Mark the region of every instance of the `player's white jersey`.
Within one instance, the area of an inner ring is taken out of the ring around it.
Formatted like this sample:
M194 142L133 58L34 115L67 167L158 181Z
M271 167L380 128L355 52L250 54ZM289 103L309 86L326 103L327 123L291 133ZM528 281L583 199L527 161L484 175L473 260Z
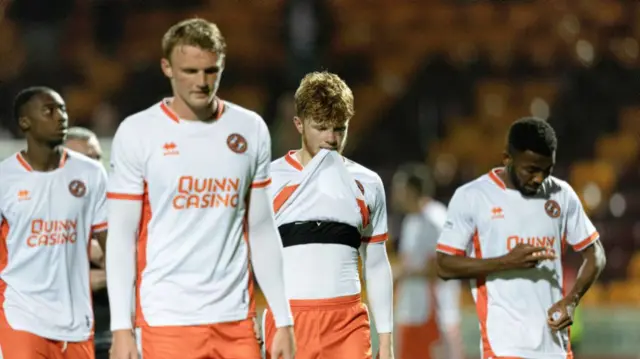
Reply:
M325 299L358 294L361 290L358 268L358 250L362 242L380 242L387 239L387 220L385 195L382 181L376 173L352 161L345 159L334 151L321 150L304 169L293 155L293 151L273 162L271 166L273 180L272 191L276 221L284 244L285 285L288 299Z
M539 194L532 198L523 197L518 191L507 188L498 175L504 169L494 169L489 173L459 188L449 203L448 218L437 246L438 251L452 255L466 255L478 258L490 258L505 255L520 242L547 248L557 254L557 260L543 262L534 269L506 271L479 278L472 283L472 292L476 302L481 331L483 358L491 358L504 356L537 359L567 358L570 354L568 331L553 332L547 324L548 309L562 298L565 290L561 257L565 244L571 245L576 252L583 250L599 238L599 234L585 213L578 197L569 184L554 177L546 179Z
M143 211L138 240L136 294L136 326L193 325L225 322L242 320L255 315L252 280L249 265L249 250L247 234L248 195L251 187L265 187L269 185L270 137L267 126L259 115L231 103L219 101L218 118L211 122L181 120L168 106L167 99L147 109L129 117L119 126L113 141L108 199L143 200Z
M2 218L0 238L0 327L29 332L45 338L64 341L85 341L93 335L93 310L91 300L89 252L91 233L106 230L106 170L97 162L73 151L64 150L59 169L48 172L35 172L19 153L0 162L0 214Z
M403 280L398 284L397 292L396 317L399 324L420 325L425 323L429 320L433 308L437 310L438 322L441 326L457 325L460 319L459 297L460 289L460 282L456 280L446 281L438 280L434 283L423 277L411 277ZM422 209L420 213L408 214L402 221L402 237L399 248L399 252L405 268L418 271L427 267L430 261L435 259L437 240L446 221L447 211L446 206L436 200L430 200Z

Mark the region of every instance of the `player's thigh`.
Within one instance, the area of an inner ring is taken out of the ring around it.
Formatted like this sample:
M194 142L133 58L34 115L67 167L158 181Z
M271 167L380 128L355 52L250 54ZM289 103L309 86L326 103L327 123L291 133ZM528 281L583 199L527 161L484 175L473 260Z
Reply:
M397 357L399 359L411 359L415 358L428 359L436 357L433 354L439 341L438 327L435 325L430 325L433 323L426 323L428 324L410 325L400 325L398 328L399 341Z
M95 359L95 350L94 343L93 339L81 342L66 343L66 348L62 349L63 356L62 354L63 359Z
M322 357L337 358L372 359L372 354L370 324L367 308L364 304L360 303L343 309L327 311L318 319L321 327L321 347Z
M209 344L211 332L208 326L170 326L156 327L144 326L138 331L139 335L141 357L145 359L172 359L176 358L187 359L204 359L210 357L210 349Z
M0 358L5 359L49 359L50 355L49 354L51 345L49 340L43 338L27 332L10 329L0 329Z
M209 326L212 332L208 346L212 349L210 359L262 359L259 343L256 336L253 318L239 321L214 324Z

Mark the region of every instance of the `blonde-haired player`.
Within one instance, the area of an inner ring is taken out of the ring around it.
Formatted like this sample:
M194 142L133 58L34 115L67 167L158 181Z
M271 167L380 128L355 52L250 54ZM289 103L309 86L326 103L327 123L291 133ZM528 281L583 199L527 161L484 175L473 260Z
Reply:
M278 328L272 349L278 358L292 359L294 354L292 318L284 290L281 242L274 221L269 194L270 136L266 124L256 113L222 100L216 96L225 62L225 41L216 25L201 19L189 19L172 26L163 38L162 70L172 84L173 96L125 119L119 127L113 141L111 156L112 173L109 179L109 217L113 225L107 245L107 275L113 334L112 359L138 358L130 316L135 283L137 340L144 359L202 358L221 359L227 358L258 359L261 355L254 327L255 311L253 293L252 267L262 290L274 311Z
M293 122L301 136L302 147L273 162L272 166L274 211L284 247L285 282L296 324L295 331L298 348L297 359L328 358L364 359L372 357L368 311L360 297L361 287L358 269L359 251L362 258L371 310L380 338L379 357L383 359L393 358L392 339L392 277L385 245L387 237L387 214L384 188L380 177L374 172L340 155L346 143L348 123L354 114L353 95L346 83L335 74L314 72L304 76L295 94L296 115ZM269 309L265 315L265 340L268 348L274 337L273 313Z

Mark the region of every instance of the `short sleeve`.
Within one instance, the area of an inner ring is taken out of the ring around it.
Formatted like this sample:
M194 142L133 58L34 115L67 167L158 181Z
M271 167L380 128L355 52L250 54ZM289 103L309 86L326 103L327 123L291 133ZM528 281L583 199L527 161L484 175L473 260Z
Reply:
M572 246L575 251L582 251L594 242L599 239L599 234L585 212L581 202L578 196L573 189L569 187L568 201L566 219L566 240L568 244Z
M142 200L144 192L144 154L141 140L135 130L126 119L119 127L114 137L110 157L110 164L111 172L109 177L107 199L136 200Z
M378 178L378 183L376 183L372 200L372 206L370 206L370 223L364 231L362 241L370 243L386 241L388 238L388 223L387 219L386 196L382 182Z
M251 187L254 188L263 188L268 186L271 182L270 172L271 156L271 137L266 123L259 117L258 141L258 145L256 157L256 168Z
M106 204L107 188L107 175L105 170L101 165L99 171L96 181L96 190L93 196L93 212L92 225L91 229L93 233L100 232L106 230L108 226L107 221L107 208Z
M476 221L472 211L473 202L471 197L467 190L458 189L454 194L449 204L446 221L438 240L436 250L447 254L464 256L469 243L472 239L476 229Z

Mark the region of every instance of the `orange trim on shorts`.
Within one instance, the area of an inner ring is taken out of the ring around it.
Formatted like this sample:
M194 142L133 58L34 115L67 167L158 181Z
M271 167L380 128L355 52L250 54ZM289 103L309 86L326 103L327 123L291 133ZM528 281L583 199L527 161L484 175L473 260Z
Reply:
M442 244L437 244L436 249L437 251L445 253L450 255L461 256L466 256L466 251L464 250L458 249L454 247Z
M3 217L0 226L0 273L7 267L8 263L8 248L7 243L10 229L7 220ZM11 328L6 318L4 310L5 292L7 288L7 283L0 278L0 328Z
M292 150L285 155L285 161L297 170L299 171L303 171L303 167L301 163L292 155L296 153L296 151Z
M331 298L321 299L293 299L289 301L292 309L301 310L309 309L326 308L337 308L350 307L358 303L362 302L361 294L356 294L354 295L344 296Z
M120 193L108 192L107 195L107 199L126 200L143 200L144 196L144 194L130 194Z
M272 183L272 179L271 178L267 178L267 179L256 181L255 181L251 184L251 188L263 188L268 186Z
M152 211L150 206L147 181L144 181L144 189L142 211L139 229L137 248L137 262L136 289L135 306L136 304L135 317L135 322L136 326L146 326L148 325L144 317L141 306L140 292L141 288L142 275L147 265L147 256L148 234L149 231L148 226L152 216Z

